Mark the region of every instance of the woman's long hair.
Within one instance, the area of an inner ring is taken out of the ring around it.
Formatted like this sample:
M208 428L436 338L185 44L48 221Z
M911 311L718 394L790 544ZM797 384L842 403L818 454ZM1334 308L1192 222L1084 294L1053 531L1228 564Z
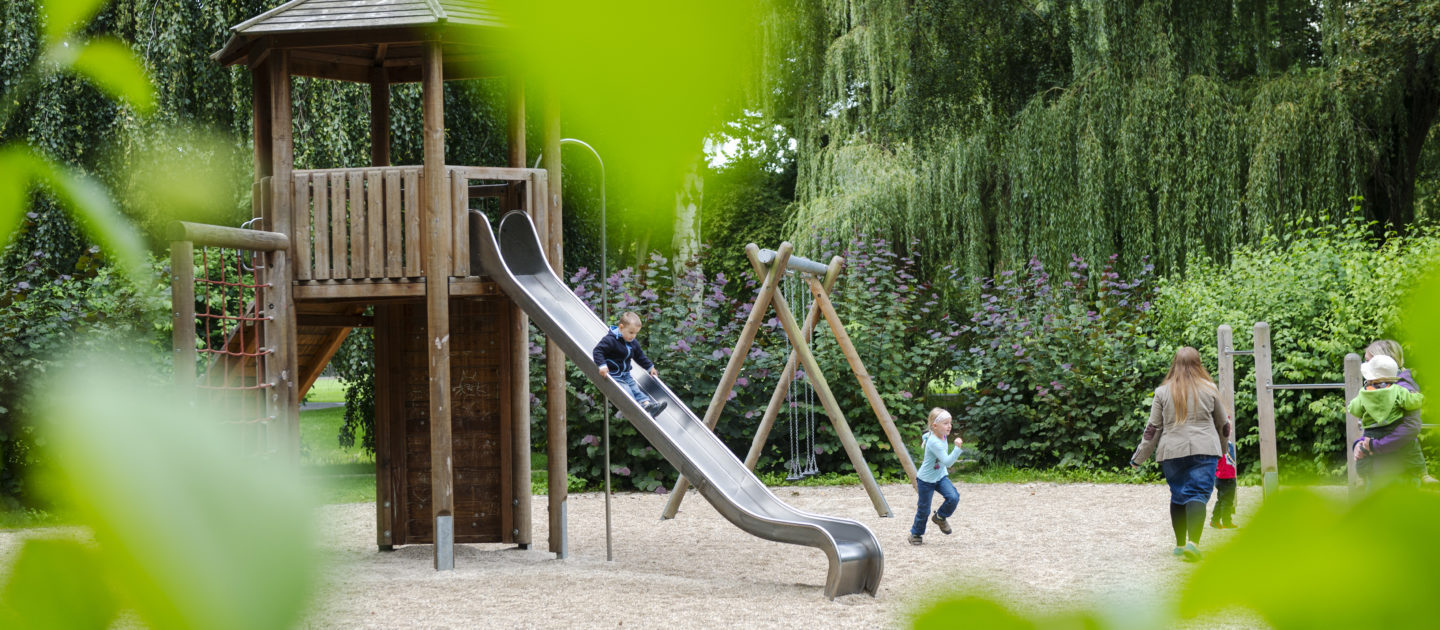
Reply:
M1394 359L1398 367L1403 368L1404 366L1402 349L1399 343L1393 340L1387 339L1381 339L1373 342L1364 349L1364 359L1367 361L1375 356L1383 355L1388 356Z
M1170 395L1177 411L1177 424L1184 424L1188 418L1188 406L1191 396L1198 391L1218 392L1216 385L1201 361L1198 351L1194 348L1186 346L1177 350L1169 371L1162 384L1168 386Z

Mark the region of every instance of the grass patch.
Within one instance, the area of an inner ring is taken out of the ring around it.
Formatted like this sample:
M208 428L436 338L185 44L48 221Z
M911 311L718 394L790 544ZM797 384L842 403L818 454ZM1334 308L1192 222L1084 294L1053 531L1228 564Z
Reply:
M305 398L306 402L317 403L327 402L332 403L345 403L346 386L336 377L322 377L317 379L308 392Z
M1024 469L1006 465L992 465L968 470L963 470L951 476L953 480L968 483L1088 483L1111 484L1149 484L1163 481L1159 474L1158 467L1143 467L1139 472L1133 472L1127 469L1099 469L1071 467L1046 469Z
M317 476L306 480L312 487L312 491L321 505L365 502L374 503L376 499L376 483L373 471L369 475L356 474L333 476Z
M344 407L300 411L301 446L301 460L302 466L366 463L373 465L374 456L363 451L358 444L348 449L340 447L337 437L344 420Z
M52 526L66 524L70 521L60 513L25 507L14 510L8 510L0 511L0 530L8 530Z

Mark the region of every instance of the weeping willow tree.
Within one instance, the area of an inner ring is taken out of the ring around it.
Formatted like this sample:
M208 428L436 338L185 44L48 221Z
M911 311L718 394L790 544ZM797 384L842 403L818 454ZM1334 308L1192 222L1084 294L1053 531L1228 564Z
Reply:
M1163 272L1180 270L1189 256L1223 257L1235 246L1286 230L1295 220L1341 221L1356 213L1392 226L1413 222L1415 180L1423 175L1421 154L1440 101L1440 11L1436 2L1253 0L1179 2L1148 0L792 0L778 6L767 27L766 105L799 140L797 192L790 237L802 242L824 228L886 236L919 249L923 260L954 263L967 273L987 275L1036 257L1048 265L1063 264L1072 254L1094 259L1119 253L1121 269L1132 270L1150 260Z

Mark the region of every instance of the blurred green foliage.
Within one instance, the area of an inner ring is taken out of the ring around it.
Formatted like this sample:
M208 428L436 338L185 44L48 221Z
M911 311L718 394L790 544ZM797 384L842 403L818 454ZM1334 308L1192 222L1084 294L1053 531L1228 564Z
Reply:
M1433 628L1433 601L1436 590L1436 566L1440 566L1440 549L1425 542L1433 539L1440 525L1440 495L1396 486L1352 503L1300 490L1286 490L1268 499L1247 525L1224 546L1211 550L1174 593L1154 589L1144 602L1097 603L1085 609L1037 612L1010 604L1010 596L978 586L952 586L955 593L918 611L912 622L917 629L947 628L962 624L975 627L1026 629L1086 628L1094 630L1171 627L1188 620L1224 621L1226 611L1239 609L1257 613L1275 630L1338 628ZM1157 549L1167 541L1156 540Z
M45 389L82 386L86 396L51 396L42 414L42 435L50 453L42 480L49 495L75 513L79 524L95 536L93 544L67 539L38 538L27 541L3 579L0 620L5 627L105 627L122 611L132 611L145 626L160 628L280 628L296 623L312 592L317 567L309 511L312 501L293 480L293 471L280 463L243 458L221 426L198 420L215 415L175 399L172 388L149 383L133 359L86 353L68 363L78 366L55 375Z

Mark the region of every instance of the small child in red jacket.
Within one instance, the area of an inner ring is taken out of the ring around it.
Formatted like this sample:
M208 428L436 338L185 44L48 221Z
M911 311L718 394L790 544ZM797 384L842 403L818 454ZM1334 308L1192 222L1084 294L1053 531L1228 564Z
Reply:
M1210 523L1211 528L1234 528L1233 519L1236 503L1236 458L1235 443L1226 440L1225 452L1219 459L1217 463L1215 488L1217 492L1217 498Z

